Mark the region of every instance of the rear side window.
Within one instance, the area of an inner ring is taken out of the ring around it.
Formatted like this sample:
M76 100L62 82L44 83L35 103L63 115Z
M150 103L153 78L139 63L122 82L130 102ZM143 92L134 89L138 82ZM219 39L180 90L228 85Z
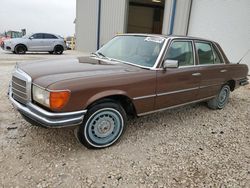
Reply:
M44 38L47 39L56 39L58 38L54 35L50 34L44 34Z
M174 41L171 45L166 55L165 59L172 60L176 60L179 62L179 66L187 66L194 65L194 61L193 52L192 42L190 41Z
M219 64L223 63L218 53L213 47L210 43L200 42L195 42L195 44L199 59L199 64L203 65L210 64Z
M199 64L214 64L214 60L213 51L211 45L208 43L197 42L195 43L198 54L199 60Z

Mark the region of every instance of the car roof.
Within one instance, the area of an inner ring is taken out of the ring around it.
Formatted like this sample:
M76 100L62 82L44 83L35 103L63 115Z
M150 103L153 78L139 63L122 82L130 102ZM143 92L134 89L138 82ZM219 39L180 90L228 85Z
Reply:
M154 34L138 33L126 33L122 34L118 34L118 36L126 35L130 36L128 35L135 36L142 36L157 37L162 37L168 39L172 39L176 38L180 39L184 39L199 40L214 42L214 41L208 39L197 37L190 36L178 35L170 35L158 34Z

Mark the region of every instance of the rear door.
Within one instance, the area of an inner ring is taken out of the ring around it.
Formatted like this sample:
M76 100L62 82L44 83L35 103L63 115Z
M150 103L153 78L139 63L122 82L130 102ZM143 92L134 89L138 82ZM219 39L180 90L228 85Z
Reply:
M156 101L155 105L156 109L161 109L179 105L184 103L188 103L197 100L198 93L200 81L200 74L197 70L197 67L195 65L195 52L193 42L192 40L176 40L178 39L172 41L165 57L164 60L176 60L180 63L178 68L168 68L165 70L159 70L157 73L157 78Z
M47 51L53 51L54 49L55 44L58 39L55 35L49 34L44 34L44 47L46 50Z
M221 87L225 81L226 76L228 69L227 71L227 66L225 65L221 55L218 50L213 44L213 43L206 41L195 41L195 46L198 58L198 70L201 74L201 81L200 88L198 96L199 99L211 97L217 95Z

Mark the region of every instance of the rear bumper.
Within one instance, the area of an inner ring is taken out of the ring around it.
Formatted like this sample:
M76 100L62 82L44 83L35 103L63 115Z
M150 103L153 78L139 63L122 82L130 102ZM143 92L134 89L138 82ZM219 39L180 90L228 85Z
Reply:
M25 118L25 119L33 124L35 123L44 127L53 128L69 127L70 126L80 125L82 123L85 113L86 115L87 110L78 111L74 112L60 113L53 113L46 111L43 109L29 102L26 106L18 102L12 97L12 93L10 91L9 96L9 97L13 105Z
M249 84L249 82L248 78L243 79L239 80L239 84L240 86L244 86Z

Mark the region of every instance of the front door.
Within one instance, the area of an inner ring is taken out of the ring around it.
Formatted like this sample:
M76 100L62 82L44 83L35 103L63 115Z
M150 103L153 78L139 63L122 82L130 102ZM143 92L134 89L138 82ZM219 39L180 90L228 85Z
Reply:
M42 33L38 33L33 35L29 38L28 45L29 52L30 51L43 51L45 47L44 44L44 37Z
M165 70L159 70L157 73L157 78L156 101L155 106L156 110L158 109L162 109L182 104L191 102L197 100L198 91L199 91L200 78L200 74L197 70L195 63L195 57L193 41L191 40L179 40L175 39L171 44L164 59L165 60L176 60L180 63L178 68L168 68Z

